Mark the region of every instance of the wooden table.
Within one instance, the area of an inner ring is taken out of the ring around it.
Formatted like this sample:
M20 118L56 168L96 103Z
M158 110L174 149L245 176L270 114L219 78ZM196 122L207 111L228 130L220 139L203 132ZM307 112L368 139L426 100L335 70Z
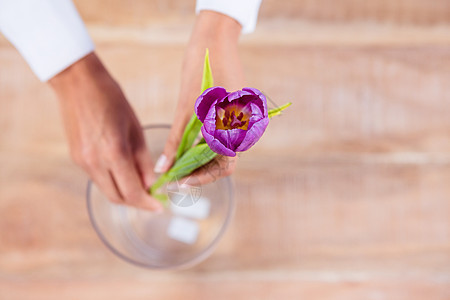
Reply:
M301 0L281 2L267 0L263 5L257 32L242 39L241 53L249 85L262 88L278 105L290 100L294 103L284 116L273 121L260 143L241 157L234 176L238 206L233 223L213 255L195 268L181 272L153 272L129 265L112 255L100 242L89 223L84 200L86 176L69 161L55 98L50 89L35 78L15 49L4 40L0 40L0 299L334 299L450 299L450 4L447 0L432 1L313 1ZM99 54L120 83L143 123L166 123L172 120L183 51L193 17L193 4L182 1L114 1L106 8L101 1L76 1L88 24Z

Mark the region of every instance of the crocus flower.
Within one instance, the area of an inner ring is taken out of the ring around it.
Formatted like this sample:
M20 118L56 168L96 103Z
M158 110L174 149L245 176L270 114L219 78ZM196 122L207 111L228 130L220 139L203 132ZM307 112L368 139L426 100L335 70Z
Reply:
M256 143L263 134L269 122L266 97L259 90L252 88L247 88L229 93L222 87L212 87L205 90L196 101L195 106L195 112L198 118L203 124L201 128L202 135L209 147L216 153L227 156L236 156L236 152L246 151Z

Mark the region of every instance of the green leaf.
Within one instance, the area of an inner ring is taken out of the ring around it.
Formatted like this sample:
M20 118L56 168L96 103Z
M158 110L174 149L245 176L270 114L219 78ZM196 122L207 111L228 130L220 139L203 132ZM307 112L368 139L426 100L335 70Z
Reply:
M209 162L218 154L211 150L207 144L203 143L195 146L187 150L181 158L177 160L171 169L167 172L161 175L155 183L151 186L150 192L152 195L161 196L157 192L159 188L163 186L165 183L179 179L180 179L190 174L195 170L201 167Z
M176 161L174 165L165 175L171 178L181 178L191 173L196 169L210 162L213 158L217 156L217 153L216 153L210 149L209 145L205 143L194 146L189 149L180 159Z
M191 148L195 140L199 134L202 124L194 113L186 127L182 138L176 153L176 159L179 159L187 150ZM203 74L201 89L201 94L207 89L214 86L212 73L209 58L209 51L210 50L206 49L205 59L204 63Z
M206 51L204 64L203 73L202 84L201 88L201 92L202 94L205 90L214 86L214 83L211 68L209 58L209 50L207 47Z
M151 186L150 191L149 191L151 195L161 201L160 197L162 194L157 193L159 189L160 188L166 183L170 181L167 175L167 173L164 173L158 178L156 182Z
M163 204L167 204L168 200L168 195L166 194L158 194L155 193L151 195L158 200Z
M289 102L285 104L276 108L272 109L268 111L268 117L271 118L275 116L280 115L282 111L288 107L293 103Z
M182 139L178 147L176 155L176 160L177 160L189 149L190 149L195 140L199 133L202 125L201 121L197 118L196 114L194 113L191 118L185 129Z

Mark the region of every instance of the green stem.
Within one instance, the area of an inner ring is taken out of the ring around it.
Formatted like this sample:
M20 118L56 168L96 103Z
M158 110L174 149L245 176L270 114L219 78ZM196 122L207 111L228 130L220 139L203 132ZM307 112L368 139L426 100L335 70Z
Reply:
M165 184L176 179L180 179L190 174L195 170L203 166L209 162L217 156L217 153L211 150L206 143L202 143L195 146L187 150L175 163L168 172L161 175L152 186L149 191L151 195L158 199L162 202L166 202L167 196L163 194L159 193L159 189Z
M185 130L183 134L182 139L178 147L176 155L176 160L177 160L190 148L191 148L200 131L202 124L195 114L193 114L188 124L186 125Z
M293 103L289 102L285 104L276 108L272 109L268 111L268 117L271 118L277 115L280 115L282 111L288 107Z

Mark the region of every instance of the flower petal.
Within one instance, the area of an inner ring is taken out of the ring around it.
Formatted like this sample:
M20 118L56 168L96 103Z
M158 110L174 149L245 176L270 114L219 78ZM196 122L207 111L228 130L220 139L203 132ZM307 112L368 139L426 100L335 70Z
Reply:
M245 96L250 96L254 95L253 93L246 91L240 90L239 90L229 93L227 97L226 96L226 100L228 100L228 102L232 102L232 101L240 99ZM223 101L218 101L221 102Z
M265 96L262 92L257 89L248 87L244 88L242 90L257 96L258 97L260 101L255 101L254 103L258 104L264 116L268 116L267 101L266 97Z
M250 103L249 106L251 107L251 111L252 113L249 119L248 131L252 126L254 126L252 125L265 117L261 111L260 106L254 103Z
M212 150L217 153L221 155L229 156L233 157L236 156L236 153L230 149L226 147L218 140L206 130L204 126L202 126L201 129L202 134L206 142L211 149Z
M240 152L248 150L251 147L258 141L263 134L268 125L269 121L268 117L263 117L265 118L260 119L252 124L251 128L248 129L245 137L241 143L236 149L235 151Z
M197 99L195 105L195 112L200 121L203 123L206 116L211 107L215 101L222 99L228 95L228 92L222 87L211 87L213 88L206 89Z
M213 134L216 129L216 107L217 101L218 100L214 101L205 117L203 121L203 125L208 132L212 134Z
M235 151L236 149L241 143L245 137L247 132L246 130L236 128L236 129L227 130L223 130L219 129L214 131L214 137L230 150Z

